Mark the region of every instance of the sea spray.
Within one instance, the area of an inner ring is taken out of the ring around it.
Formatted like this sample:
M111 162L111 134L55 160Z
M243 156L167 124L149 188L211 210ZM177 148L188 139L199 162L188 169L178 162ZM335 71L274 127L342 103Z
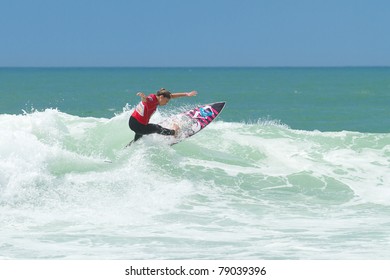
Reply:
M175 146L164 145L150 137L145 137L129 148L123 148L134 136L127 124L132 108L109 118L81 117L50 109L17 115L0 114L0 232L2 237L0 252L1 258L112 258L116 259L169 258L237 258L306 259L325 258L348 259L389 258L390 202L390 133L331 132L294 130L280 122L271 120L247 123L216 120L203 131ZM151 121L158 122L175 111L165 110L161 113L157 112Z

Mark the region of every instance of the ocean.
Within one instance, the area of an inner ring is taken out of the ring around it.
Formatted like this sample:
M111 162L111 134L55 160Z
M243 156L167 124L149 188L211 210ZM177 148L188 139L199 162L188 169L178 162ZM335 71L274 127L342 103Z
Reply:
M308 259L390 259L390 67L342 67L338 68L0 68L0 259L273 259L277 260ZM128 148L123 148L135 135L128 127L128 119L138 102L137 92L153 93L162 87L177 92L198 90L198 97L174 99L151 118L156 124L169 116L198 105L225 100L227 105L215 121L196 135L174 146L168 146L148 136Z

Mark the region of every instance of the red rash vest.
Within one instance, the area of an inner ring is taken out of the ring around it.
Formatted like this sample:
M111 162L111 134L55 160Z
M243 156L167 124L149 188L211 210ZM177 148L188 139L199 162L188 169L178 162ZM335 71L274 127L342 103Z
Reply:
M155 112L159 103L158 102L157 97L155 94L151 94L146 98L146 102L141 101L137 106L132 115L138 122L144 125L148 124L151 117Z

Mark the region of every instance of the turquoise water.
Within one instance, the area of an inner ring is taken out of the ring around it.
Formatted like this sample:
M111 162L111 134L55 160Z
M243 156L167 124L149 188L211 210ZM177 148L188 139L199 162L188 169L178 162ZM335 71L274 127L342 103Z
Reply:
M390 149L389 117L390 93L390 68L142 68L60 69L0 69L0 259L23 259L49 258L72 259L386 259L390 257ZM158 123L168 116L195 105L216 101L227 101L227 106L217 120L192 138L172 147L146 137L129 149L122 149L134 135L127 127L128 118L139 100L134 94L139 91L152 92L161 87L177 91L199 90L198 97L174 100L152 117Z
M134 94L139 91L153 92L162 87L178 92L198 89L199 95L196 100L177 100L172 107L185 104L206 103L217 100L227 100L229 108L221 117L228 122L251 122L266 118L278 120L294 129L329 131L389 132L390 122L389 114L390 96L390 68L377 68L24 68L0 68L0 113L19 114L24 110L30 112L32 108L43 110L47 108L57 108L63 112L84 117L89 116L110 118L116 113L121 112L126 103L133 105L139 100Z

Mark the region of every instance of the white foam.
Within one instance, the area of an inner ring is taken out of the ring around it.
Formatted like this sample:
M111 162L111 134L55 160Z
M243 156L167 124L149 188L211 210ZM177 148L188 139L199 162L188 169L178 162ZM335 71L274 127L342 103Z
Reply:
M144 138L125 150L124 146L135 136L126 124L131 111L126 111L110 119L78 117L52 110L22 115L0 115L0 232L5 244L12 244L12 248L2 248L2 256L19 258L54 257L62 258L107 256L127 258L136 257L209 257L206 251L224 259L227 246L236 247L231 256L246 258L265 257L255 249L269 246L273 251L264 256L300 257L299 252L306 256L315 258L320 251L323 256L332 256L325 241L332 241L333 246L342 246L346 253L337 255L352 257L386 255L379 245L365 255L350 249L367 242L357 229L363 224L366 230L373 228L388 229L386 208L390 203L389 167L390 135L343 132L332 133L296 131L274 123L230 123L216 120L200 133L172 147ZM343 244L343 235L347 233L355 237L355 243ZM186 251L172 250L178 244L184 244ZM153 121L158 122L164 116L157 112ZM104 163L105 158L111 160L111 164Z

